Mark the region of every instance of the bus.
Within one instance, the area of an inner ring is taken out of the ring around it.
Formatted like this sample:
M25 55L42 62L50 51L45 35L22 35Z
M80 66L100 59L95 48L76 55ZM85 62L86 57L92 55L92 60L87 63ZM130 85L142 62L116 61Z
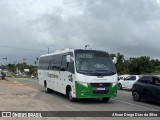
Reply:
M117 96L117 92L118 88L117 84L118 80L116 69L114 63L116 63L116 57L112 60L108 52L98 50L78 49L71 49L67 48L69 49L65 49L57 51L53 53L42 55L40 56L38 70L38 74L39 84L40 84L45 87L46 92L48 93L52 91L55 91L63 94L67 96L71 102L76 100L74 99L92 98L96 98L100 99L105 102L109 101L110 98L115 97Z

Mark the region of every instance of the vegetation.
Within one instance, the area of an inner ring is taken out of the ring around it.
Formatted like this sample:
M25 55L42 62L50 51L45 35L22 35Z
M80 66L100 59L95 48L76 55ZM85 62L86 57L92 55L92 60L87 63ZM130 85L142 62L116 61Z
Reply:
M26 74L27 75L31 75L36 73L37 71L37 66L29 65L28 66L25 62L23 63L14 64L10 64L3 66L5 65L0 66L0 69L6 70L10 72L15 73L15 74L19 72L19 73L23 73L25 72L24 69L29 69L29 72L24 73Z
M111 54L111 56L112 58L116 56L117 57L117 61L116 66L117 72L119 75L124 74L138 74L136 75L143 74L156 74L154 75L160 74L160 61L157 59L152 59L148 56L142 56L134 58L135 57L130 57L129 59L125 59L123 54L118 53L116 54ZM30 70L28 74L27 72L27 75L31 75L36 73L37 71L37 66L29 65L28 65L25 63L19 63L17 64L9 64L5 66L3 65L0 66L0 69L5 69L9 71L10 72L16 73L17 71L17 70L22 72L23 73L25 68Z
M130 57L128 60L124 59L124 55L123 55L119 53L117 54L117 62L116 66L118 74L138 74L136 75L143 74L160 74L160 61L157 59L151 59L150 57L146 56L137 57L137 58ZM115 54L111 54L111 58L112 57L116 56Z

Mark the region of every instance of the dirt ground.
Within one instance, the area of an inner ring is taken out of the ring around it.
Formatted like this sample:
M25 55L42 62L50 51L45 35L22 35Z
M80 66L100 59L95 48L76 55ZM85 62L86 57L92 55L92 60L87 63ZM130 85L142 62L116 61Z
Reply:
M87 111L94 110L115 110L115 111L120 108L120 109L125 110L141 110L147 107L140 108L142 107L138 107L131 103L132 104L127 104L117 101L112 100L111 102L106 104L99 102L82 102L72 103L68 101L68 99L61 95L57 94L46 94L41 87L36 87L36 84L32 84L32 82L29 83L31 84L26 84L22 82L16 82L16 80L8 79L10 80L0 80L0 111L68 111L66 110L74 111L78 111L76 110L82 111L89 110ZM40 118L22 118L28 120L46 120L50 119L67 120L76 120L74 119L81 120L93 120L91 119L99 120L103 120L107 118L81 118L73 118L75 117L70 118L56 117L52 118L46 117L47 118L44 117ZM124 97L126 97L125 99L130 99L131 96L127 93L122 91L124 93L117 99L124 99ZM20 118L15 117L10 119L14 120L12 119L19 120L23 120ZM110 120L118 120L121 118L113 118L111 116ZM149 120L153 118L151 118L141 118L141 120ZM9 120L9 118L0 118L0 120ZM159 108L155 108L153 109L157 109ZM159 120L159 118L156 119Z
M0 80L0 104L1 108L0 106L0 111L5 111L26 110L27 103L28 104L29 104L33 96L36 95L37 92L38 91L30 87L14 81L10 80Z

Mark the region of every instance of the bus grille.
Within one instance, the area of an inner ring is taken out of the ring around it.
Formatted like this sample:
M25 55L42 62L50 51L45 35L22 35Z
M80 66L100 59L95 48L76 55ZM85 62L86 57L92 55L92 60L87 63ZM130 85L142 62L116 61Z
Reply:
M93 92L93 94L106 94L110 91L109 90L110 83L91 83L91 87Z

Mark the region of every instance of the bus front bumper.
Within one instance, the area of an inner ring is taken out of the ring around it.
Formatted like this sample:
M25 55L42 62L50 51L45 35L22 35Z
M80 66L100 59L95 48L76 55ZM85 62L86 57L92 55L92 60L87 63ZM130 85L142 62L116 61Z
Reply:
M115 97L117 96L117 92L118 88L117 84L111 83L88 83L78 82L77 80L76 85L76 98L100 98Z

